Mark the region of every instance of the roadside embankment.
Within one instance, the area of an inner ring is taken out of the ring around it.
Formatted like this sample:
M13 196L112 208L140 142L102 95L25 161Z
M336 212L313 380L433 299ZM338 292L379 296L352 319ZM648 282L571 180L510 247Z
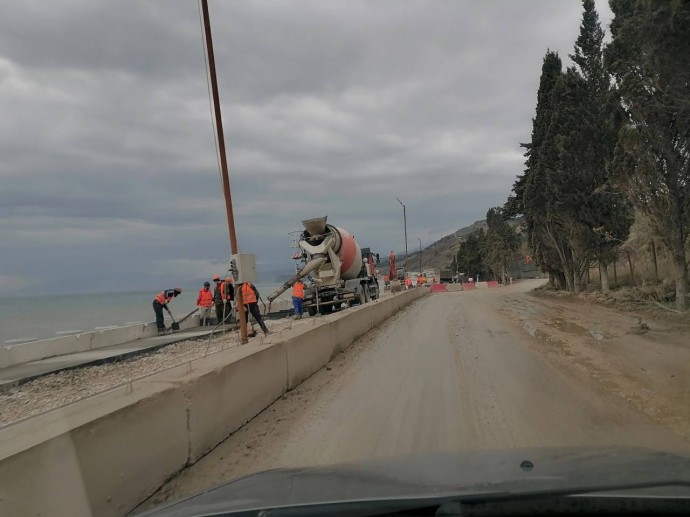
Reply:
M18 423L0 430L0 515L123 515L149 496L167 480L185 466L195 462L278 398L314 373L354 341L403 307L425 294L428 289L415 289L339 313L313 319L313 323L280 332L264 340L197 359L104 393Z
M539 290L532 293L516 293L502 300L501 313L514 321L530 336L529 342L532 348L565 374L579 382L596 385L602 392L619 397L619 401L645 413L652 421L668 427L684 438L690 441L690 405L688 401L690 370L690 322L682 316L663 311L631 312L608 308L584 300L576 295Z

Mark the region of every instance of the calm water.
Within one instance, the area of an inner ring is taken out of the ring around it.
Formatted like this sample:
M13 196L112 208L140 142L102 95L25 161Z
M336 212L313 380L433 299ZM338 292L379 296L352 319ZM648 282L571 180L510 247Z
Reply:
M13 299L0 299L0 346L19 339L43 339L57 336L75 331L90 331L99 327L118 326L133 322L147 322L156 320L151 304L156 293L142 292L66 295L42 296ZM174 315L184 315L195 309L197 289L187 289L183 288L183 294L175 299L170 306ZM264 299L280 284L257 284L257 288Z

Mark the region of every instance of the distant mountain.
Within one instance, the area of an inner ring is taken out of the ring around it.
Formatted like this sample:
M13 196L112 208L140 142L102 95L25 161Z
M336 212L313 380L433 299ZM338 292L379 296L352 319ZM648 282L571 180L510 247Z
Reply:
M486 220L478 220L468 226L463 227L451 234L445 236L431 244L422 250L422 269L427 268L443 269L448 267L452 262L454 257L458 250L461 243L473 232L480 229L486 230L487 226ZM408 270L416 272L419 268L419 251L409 252L408 261ZM382 258L379 268L382 271L387 270L388 264L388 257ZM524 222L522 218L517 218L509 223L515 226L519 226ZM404 254L396 254L397 265L401 265L404 260Z

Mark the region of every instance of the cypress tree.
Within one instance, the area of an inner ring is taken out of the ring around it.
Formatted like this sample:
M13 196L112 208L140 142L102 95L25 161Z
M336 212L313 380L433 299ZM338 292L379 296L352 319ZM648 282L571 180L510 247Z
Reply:
M581 214L581 222L590 229L591 235L586 237L592 249L592 259L599 263L602 281L602 290L608 290L608 264L615 255L615 250L627 237L631 223L631 211L624 195L611 185L607 167L613 158L617 132L620 124L620 117L616 117L618 102L611 86L610 76L604 65L603 50L604 33L593 0L583 0L583 12L579 35L575 43L574 52L570 56L583 79L587 97L582 106L582 130L588 134L590 142L584 151L585 180L582 185L588 195Z
M662 243L672 254L675 270L677 308L682 311L687 307L688 285L688 268L685 247L688 239L690 223L690 2L675 0L670 1L648 0L612 0L610 4L614 14L612 25L612 41L606 51L606 66L615 79L620 98L624 122L619 132L612 170L620 186L628 195L635 208L647 217Z
M535 261L550 276L551 282L561 288L566 287L565 277L555 248L546 235L545 222L546 215L545 206L546 201L543 194L543 164L541 160L541 149L549 129L554 101L552 94L562 68L561 60L556 52L547 51L544 57L537 98L536 114L532 121L533 124L531 142L520 145L526 149L525 171L518 178L513 187L513 195L508 200L505 207L505 216L525 215L527 241Z
M499 207L489 209L486 216L487 224L487 230L484 242L484 250L483 257L486 270L490 271L496 279L500 278L504 284L506 280L505 276L509 264L515 251L519 247L520 239L513 227L510 226L503 210Z

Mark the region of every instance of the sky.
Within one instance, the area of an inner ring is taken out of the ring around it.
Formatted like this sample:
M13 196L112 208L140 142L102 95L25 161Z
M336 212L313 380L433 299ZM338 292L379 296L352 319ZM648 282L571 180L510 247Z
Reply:
M329 223L349 229L361 244L383 254L404 250L403 212L395 197L406 203L408 248L426 244L484 217L489 207L503 204L524 164L520 142L529 141L542 59L547 49L557 50L566 65L579 29L582 5L575 0L433 1L352 0L210 1L210 11L238 240L241 253L255 253L260 271L291 270L289 232L301 229L300 220L327 215ZM0 21L0 296L161 289L226 271L230 250L209 100L198 3L194 0L42 1L3 2ZM612 15L605 1L596 2L604 27Z

